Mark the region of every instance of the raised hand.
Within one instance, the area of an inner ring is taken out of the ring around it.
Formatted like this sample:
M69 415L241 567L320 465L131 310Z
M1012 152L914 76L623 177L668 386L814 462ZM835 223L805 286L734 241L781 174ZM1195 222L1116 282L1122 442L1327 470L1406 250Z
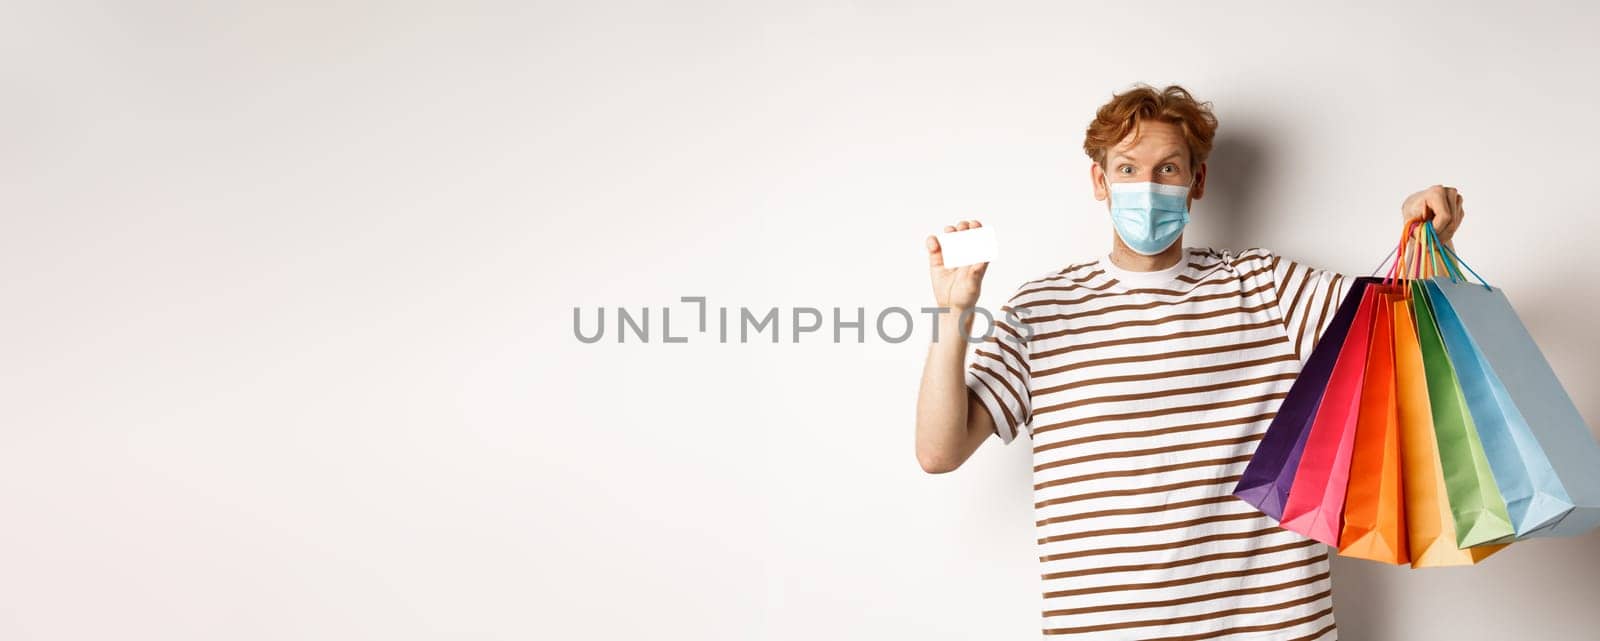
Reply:
M937 306L958 309L969 309L976 306L981 289L981 282L987 266L987 262L953 268L945 268L942 251L936 236L930 234L925 242L928 253L930 272L930 277ZM943 232L953 232L982 227L978 220L963 220L954 225L944 227Z
M1450 244L1464 217L1463 199L1457 188L1441 185L1434 185L1407 196L1401 206L1403 219L1407 221L1423 221L1432 220L1435 232L1441 242Z

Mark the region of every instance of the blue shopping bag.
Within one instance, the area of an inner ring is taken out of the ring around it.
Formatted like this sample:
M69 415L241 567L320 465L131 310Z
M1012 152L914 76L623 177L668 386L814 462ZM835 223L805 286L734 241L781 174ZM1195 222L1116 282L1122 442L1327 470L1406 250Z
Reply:
M1505 394L1490 385L1487 398L1478 399L1488 413L1488 402L1500 405L1500 398L1508 399L1513 412L1501 411L1501 415L1515 421L1507 434L1524 462L1534 448L1521 448L1530 435L1555 479L1529 477L1531 494L1523 511L1531 524L1554 512L1565 511L1565 515L1531 532L1535 535L1564 536L1583 534L1600 525L1600 447L1550 365L1501 290L1484 284L1473 284L1453 275L1428 280L1430 299L1435 290L1450 309L1486 371L1491 372ZM1477 276L1450 248L1440 245L1449 258ZM1525 425L1527 434L1518 438L1517 431ZM1536 464L1529 474L1541 474ZM1508 450L1497 447L1502 456ZM1564 493L1552 491L1558 485Z
M1488 365L1443 291L1444 287L1482 287L1471 283L1441 277L1424 282L1439 331L1453 366L1497 486L1503 498L1517 538L1526 537L1561 520L1575 507L1543 449L1535 438L1525 419L1497 374Z

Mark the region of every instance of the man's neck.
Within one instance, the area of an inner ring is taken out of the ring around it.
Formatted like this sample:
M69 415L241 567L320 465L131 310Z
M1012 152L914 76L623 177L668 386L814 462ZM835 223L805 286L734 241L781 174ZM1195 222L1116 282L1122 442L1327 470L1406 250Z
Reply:
M1159 271L1176 265L1183 257L1184 252L1181 235L1174 243L1161 253L1151 256L1147 256L1136 253L1129 248L1118 238L1114 238L1112 250L1110 256L1112 263L1119 268L1130 271L1141 272L1148 272Z

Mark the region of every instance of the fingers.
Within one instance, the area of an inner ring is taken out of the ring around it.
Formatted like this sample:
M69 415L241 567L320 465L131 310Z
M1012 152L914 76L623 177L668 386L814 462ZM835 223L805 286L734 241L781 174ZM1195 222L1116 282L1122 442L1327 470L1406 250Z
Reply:
M1443 204L1442 185L1433 185L1408 197L1402 204L1402 211L1404 218L1408 221L1414 220L1420 223L1429 219L1439 208Z
M1430 190L1427 203L1433 214L1432 218L1435 232L1442 242L1449 242L1462 220L1462 196L1456 188L1440 185Z
M1459 192L1455 192L1453 216L1451 221L1447 228L1442 233L1447 241L1459 227L1464 219L1464 198Z
M1442 243L1451 243L1454 234L1460 226L1464 218L1464 198L1458 190L1452 187L1441 185L1435 185L1419 193L1423 197L1417 200L1408 213L1408 220L1431 220L1436 234Z
M936 236L930 234L925 241L925 246L929 254L929 263L930 267L942 268L944 266L941 247ZM945 225L942 232L949 233L982 227L981 221L974 220L962 220L954 225Z
M1446 202L1446 195L1445 188L1441 185L1434 185L1425 191L1423 202L1425 214L1423 220L1429 220L1449 211Z
M1443 201L1441 209L1436 212L1434 222L1436 230L1452 230L1457 223L1458 219L1457 209L1458 193L1454 188L1444 186L1441 200Z
M1434 185L1407 199L1402 208L1405 220L1422 222L1431 220L1436 232L1443 236L1453 232L1459 226L1462 216L1462 196L1455 188L1443 185Z

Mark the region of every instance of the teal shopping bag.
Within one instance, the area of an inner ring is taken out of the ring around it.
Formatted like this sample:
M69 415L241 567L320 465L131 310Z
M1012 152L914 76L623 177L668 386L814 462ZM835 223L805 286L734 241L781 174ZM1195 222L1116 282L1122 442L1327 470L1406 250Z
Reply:
M1565 537L1586 533L1600 525L1600 447L1548 362L1500 289L1456 279L1435 277L1430 284L1448 302L1489 370L1493 371L1539 447L1573 508L1556 522L1533 534ZM1559 504L1546 506L1534 505L1529 508L1535 511L1560 509ZM1465 266L1449 247L1444 249L1453 260Z
M1424 282L1438 329L1456 374L1497 486L1503 498L1517 538L1524 538L1558 522L1575 507L1544 451L1531 432L1526 421L1496 373L1488 365L1443 291L1445 287L1480 287L1473 284L1441 277Z

